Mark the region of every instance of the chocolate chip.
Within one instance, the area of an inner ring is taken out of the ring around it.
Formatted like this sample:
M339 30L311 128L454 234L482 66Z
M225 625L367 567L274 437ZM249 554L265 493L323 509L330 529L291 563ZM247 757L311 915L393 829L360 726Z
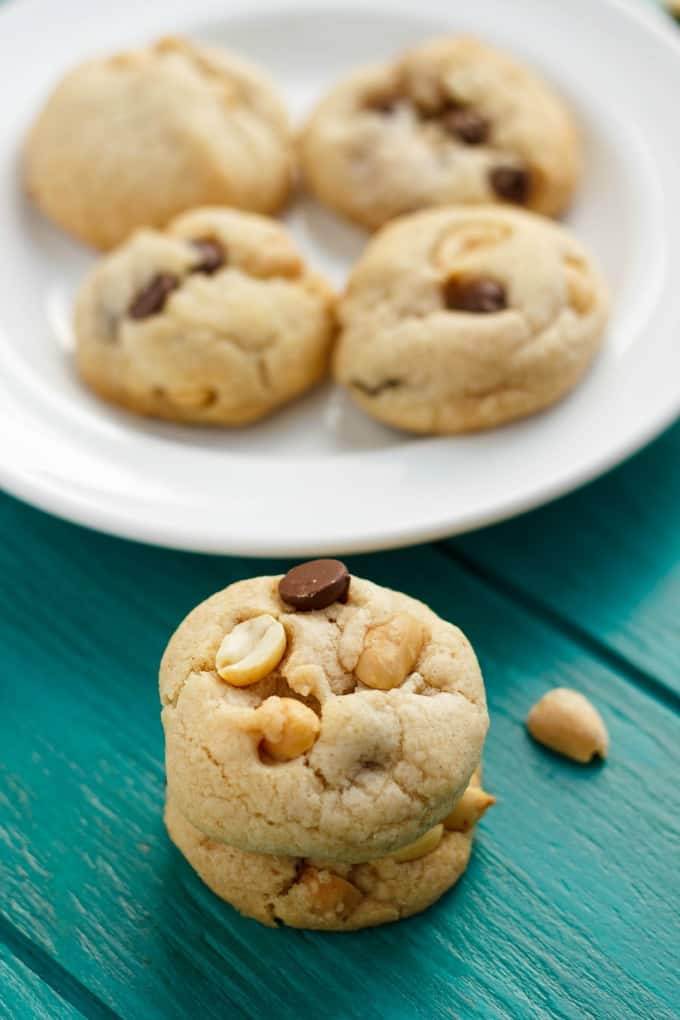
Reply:
M453 109L444 115L442 123L447 130L468 145L476 145L484 143L488 136L490 126L488 121L479 114L472 110L463 108Z
M201 260L192 267L191 272L196 273L204 273L210 275L214 273L224 265L226 260L224 249L219 243L210 238L202 238L191 241L191 243L198 252Z
M304 563L291 569L279 582L279 593L282 600L300 611L309 611L322 609L337 601L346 602L350 581L350 575L345 565L340 561L333 559L319 559Z
M395 113L397 107L399 102L399 97L395 94L389 94L386 93L368 98L365 104L365 108L372 112L385 116L390 116Z
M445 284L444 297L447 308L474 313L493 313L501 311L507 307L506 291L503 285L493 278L487 277L479 277L472 279L451 279Z
M367 383L357 379L350 380L350 385L359 390L368 396L374 397L379 395L386 390L393 389L400 387L403 383L402 379L391 378L387 378L376 384Z
M128 314L131 318L140 320L157 314L163 310L168 297L179 285L179 278L173 274L167 273L160 273L153 277L147 286L140 291L133 299L128 309Z
M521 204L525 203L529 196L531 185L531 179L529 171L520 167L508 166L500 166L492 169L489 176L491 185L498 196L510 202Z

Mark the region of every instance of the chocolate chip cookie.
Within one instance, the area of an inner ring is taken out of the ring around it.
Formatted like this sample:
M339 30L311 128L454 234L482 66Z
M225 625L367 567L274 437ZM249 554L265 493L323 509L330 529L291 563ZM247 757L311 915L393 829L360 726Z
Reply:
M476 823L494 800L480 788L479 772L475 772L467 789L453 813L431 829L416 843L390 857L354 864L302 857L271 856L239 850L206 836L182 815L172 797L168 797L165 814L166 826L170 837L202 880L219 896L243 914L270 926L280 924L300 928L342 931L354 930L395 921L426 909L456 883L467 867Z
M487 428L531 414L554 403L575 386L588 367L601 343L608 310L607 290L594 259L566 229L531 213L494 206L427 210L397 220L380 231L355 266L339 306L340 330L335 359L335 376L365 411L387 424L413 432L448 434Z
M97 248L111 248L139 226L163 227L176 214L201 205L221 204L262 213L276 212L286 200L292 181L294 154L287 116L275 90L259 70L225 52L171 37L145 48L91 61L73 70L62 80L39 115L29 135L25 155L25 176L28 192L42 211L62 227Z
M225 209L202 209L180 216L163 232L142 230L97 265L84 282L77 297L75 312L76 364L81 377L100 396L140 413L177 421L238 425L256 420L310 387L325 374L335 330L334 295L324 281L308 271L282 226L261 216Z
M418 601L349 574L340 561L322 560L295 569L283 577L259 577L233 584L198 606L181 624L164 653L160 673L168 795L176 809L207 838L253 853L360 863L386 856L417 840L451 811L479 764L488 722L482 678L474 652L462 632Z
M421 44L390 64L362 70L335 86L314 110L302 134L300 152L306 183L322 202L361 225L373 230L397 215L426 207L457 203L509 202L548 215L557 215L567 207L580 174L581 155L579 139L571 117L561 100L535 74L489 46L470 38L445 38Z

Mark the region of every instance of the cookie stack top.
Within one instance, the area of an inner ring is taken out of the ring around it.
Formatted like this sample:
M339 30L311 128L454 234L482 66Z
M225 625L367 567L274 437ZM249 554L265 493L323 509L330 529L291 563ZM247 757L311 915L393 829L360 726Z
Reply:
M483 680L474 652L462 632L416 600L349 574L338 560L318 560L295 569L284 576L254 578L231 585L194 609L173 635L161 662L160 678L169 798L185 818L207 836L244 851L360 862L386 856L411 843L451 811L478 766L488 725Z

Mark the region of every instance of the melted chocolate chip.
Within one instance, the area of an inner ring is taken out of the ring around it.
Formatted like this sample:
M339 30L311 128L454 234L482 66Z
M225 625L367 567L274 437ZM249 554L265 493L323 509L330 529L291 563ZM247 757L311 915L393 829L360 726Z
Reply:
M488 137L490 125L488 121L479 114L472 110L463 108L453 108L442 117L442 123L445 129L457 137L467 145L476 145L484 143Z
M216 241L210 238L202 238L191 241L191 243L198 253L200 260L192 267L191 272L212 275L226 263L226 257L223 247Z
M320 559L307 562L291 569L279 582L279 593L282 600L300 611L309 611L323 609L337 601L346 602L350 581L350 576L346 566L340 561L333 559Z
M153 277L149 283L134 297L128 308L128 314L130 318L138 320L144 319L157 314L163 310L168 297L179 285L179 278L172 273L160 273Z
M487 314L501 311L507 307L506 291L503 285L493 278L487 277L480 277L472 279L450 279L444 286L444 298L447 308L453 310Z
M491 169L489 177L492 188L499 197L513 203L524 204L528 200L531 186L531 179L529 171L520 167L508 166L501 166Z

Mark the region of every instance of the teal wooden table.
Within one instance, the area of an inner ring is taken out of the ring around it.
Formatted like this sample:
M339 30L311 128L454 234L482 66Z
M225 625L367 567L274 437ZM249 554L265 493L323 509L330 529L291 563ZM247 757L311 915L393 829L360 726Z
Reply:
M459 886L426 914L393 926L346 936L268 929L241 918L204 888L165 837L161 817L164 782L155 672L165 641L178 620L199 599L239 577L284 566L280 562L197 556L141 546L78 529L4 496L0 501L2 708L0 716L0 1017L101 1017L400 1018L668 1018L680 1016L678 969L680 775L680 424L628 464L576 494L518 520L454 540L402 551L349 558L351 570L420 597L465 629L479 653L487 684L492 721L486 756L486 782L499 799L480 827L472 864ZM545 689L559 683L580 688L600 707L611 733L611 756L603 766L576 766L533 745L522 727L527 709Z
M162 551L88 532L0 496L0 1018L236 1018L400 1020L486 1017L661 1020L680 1017L678 966L680 831L680 424L626 465L574 495L512 522L454 540L402 551L350 558L350 570L422 598L469 633L486 677L492 723L486 754L486 784L499 799L480 827L471 866L458 887L424 915L392 926L347 936L267 929L240 917L203 887L166 838L161 819L164 783L156 678L159 657L171 630L196 601L237 578L286 568L283 562L210 557ZM530 743L522 724L528 708L546 689L557 684L578 687L602 710L611 734L611 756L603 766L575 766Z

